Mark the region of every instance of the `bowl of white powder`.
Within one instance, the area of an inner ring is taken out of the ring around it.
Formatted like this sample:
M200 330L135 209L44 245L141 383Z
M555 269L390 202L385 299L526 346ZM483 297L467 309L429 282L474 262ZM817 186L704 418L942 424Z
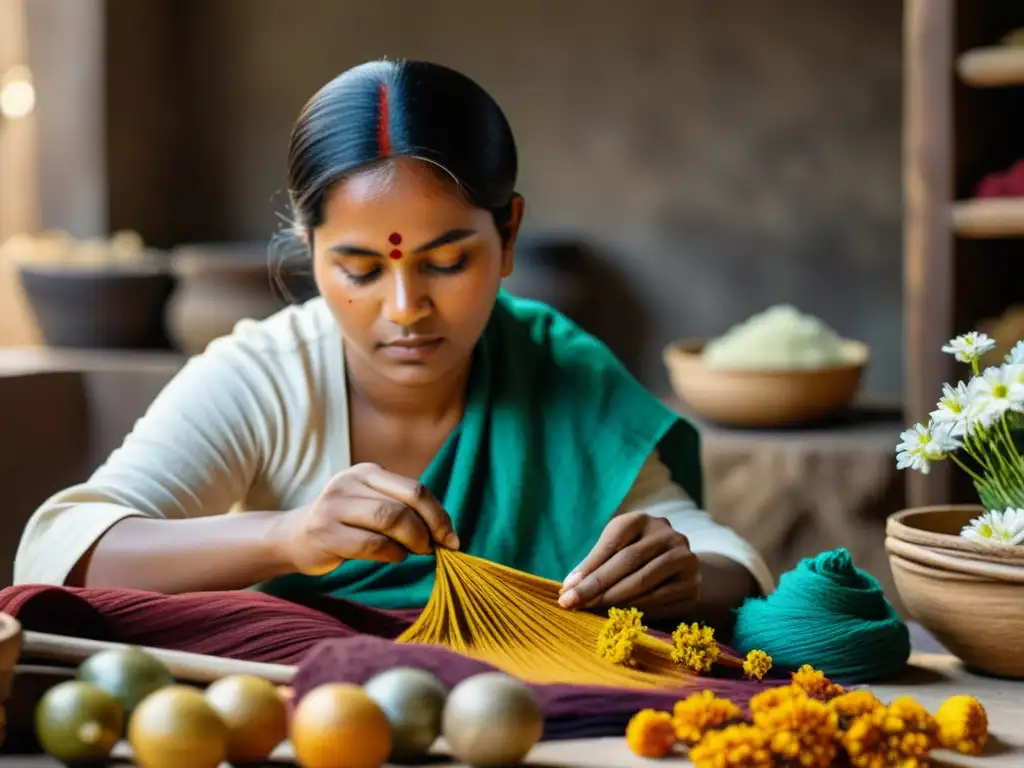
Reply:
M824 419L849 406L856 394L869 359L869 348L863 343L843 338L818 318L805 314L787 303L769 308L732 327L723 335L708 341L684 340L669 345L664 351L664 358L673 388L678 398L699 417L733 427L775 427L794 426Z

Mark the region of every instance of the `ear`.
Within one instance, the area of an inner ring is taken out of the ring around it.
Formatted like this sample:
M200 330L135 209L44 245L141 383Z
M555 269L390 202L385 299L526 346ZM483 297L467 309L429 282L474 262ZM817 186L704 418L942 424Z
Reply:
M506 228L505 239L503 244L501 274L503 278L510 276L513 272L514 260L514 248L525 212L525 200L521 195L515 194L511 201L511 213Z

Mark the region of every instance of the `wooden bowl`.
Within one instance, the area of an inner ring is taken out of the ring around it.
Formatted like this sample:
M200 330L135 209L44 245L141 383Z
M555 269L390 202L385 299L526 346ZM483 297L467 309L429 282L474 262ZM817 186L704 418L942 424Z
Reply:
M5 706L10 695L15 666L21 656L22 629L20 624L15 618L0 612L0 744L6 739L7 716Z
M1024 566L1024 546L1007 546L991 545L964 538L959 534L962 528L985 511L981 505L941 505L907 509L893 514L887 519L886 532L888 537L931 550L946 556L978 561Z
M1020 639L1024 634L1024 611L1019 610L1024 601L1024 584L942 570L909 560L890 552L889 559L896 587L907 611L970 669L1000 677L1024 678L1024 654L1020 654Z
M700 357L705 341L685 340L668 345L663 352L663 359L668 370L672 386L678 398L699 416L721 424L737 427L773 427L794 426L825 418L848 406L856 394L869 359L869 349L865 344L854 341L844 342L844 354L849 363L817 369L795 370L724 370L708 367Z

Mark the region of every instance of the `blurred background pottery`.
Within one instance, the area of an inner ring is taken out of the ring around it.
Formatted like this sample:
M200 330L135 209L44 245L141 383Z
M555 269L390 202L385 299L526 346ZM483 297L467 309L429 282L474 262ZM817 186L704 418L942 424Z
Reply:
M164 324L165 307L174 289L175 279L165 264L155 254L137 262L111 264L35 263L30 261L17 264L19 279L46 344L55 347L125 349L166 349L170 346Z
M856 396L869 356L868 346L856 341L844 341L844 355L850 362L846 364L810 369L764 370L715 369L706 365L701 356L705 340L682 340L665 347L663 357L674 392L681 402L698 416L724 425L736 427L782 427L795 426L830 417L849 406Z
M179 282L167 306L167 326L173 340L179 349L189 354L201 353L213 339L231 333L237 323L244 319L264 319L285 307L288 302L274 280L274 270L268 261L266 244L194 244L175 249L170 267Z
M891 516L887 522L886 550L897 590L907 612L966 665L974 670L1001 677L1024 678L1024 654L1020 654L1020 637L1024 636L1024 613L1020 609L1024 596L1024 546L986 545L959 536L963 526L984 511L980 505L928 507L904 510Z

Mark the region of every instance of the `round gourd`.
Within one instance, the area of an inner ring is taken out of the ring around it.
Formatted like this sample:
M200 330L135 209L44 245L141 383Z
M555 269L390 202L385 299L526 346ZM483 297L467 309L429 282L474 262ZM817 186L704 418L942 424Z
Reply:
M146 698L138 705L129 722L128 739L134 753L136 764L144 768L216 768L226 758L230 735L228 727L199 690L188 686L175 685L162 688Z
M121 737L124 726L124 713L118 700L105 691L91 684L78 681L66 681L51 688L40 700L35 711L35 728L37 739L45 752L65 763L77 763L105 760Z
M126 718L130 718L138 703L155 691L174 683L174 679L168 668L153 656L137 647L127 647L102 651L93 655L80 664L76 671L76 679L93 684L108 692L120 701Z
M440 734L442 714L448 692L439 679L427 671L413 668L399 667L380 673L364 684L364 691L378 703L390 722L392 734L391 760L408 762L425 757Z
M519 764L542 737L543 717L538 700L530 688L522 682L502 673L482 673L466 679L453 688L447 699L442 718L442 731L453 755L461 761L478 768Z
M216 681L206 689L205 697L227 726L230 733L227 755L228 762L238 764L264 761L278 745L288 737L288 714L286 705L280 696L275 685L259 677L248 675L232 675Z
M387 761L391 748L391 731L389 721L380 706L359 686L342 683L328 683L313 689L300 700L293 713L291 727L291 739L297 762L304 768L378 768Z

